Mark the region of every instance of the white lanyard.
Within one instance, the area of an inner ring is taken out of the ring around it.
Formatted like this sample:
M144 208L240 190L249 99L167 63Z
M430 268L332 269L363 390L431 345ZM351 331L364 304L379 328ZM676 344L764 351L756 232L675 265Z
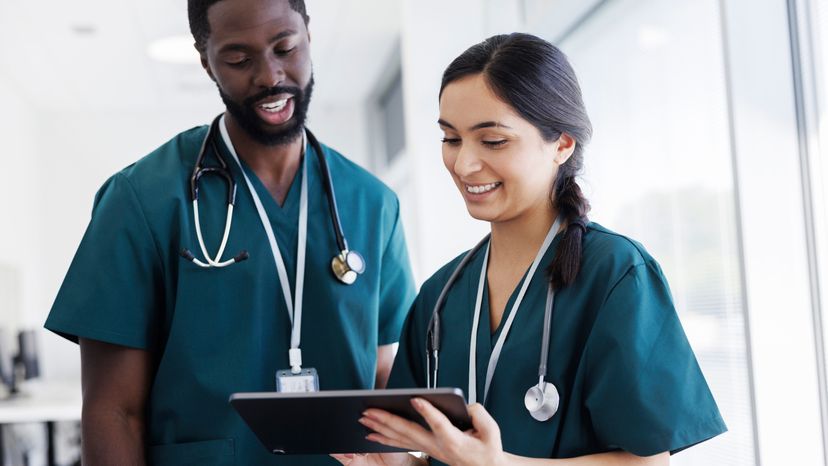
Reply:
M528 271L502 330L491 353L487 369L484 390L483 402L485 403L493 376L504 344L518 310L535 272L560 227L560 217L553 223ZM482 304L482 298L485 285L491 240L487 246L480 275L474 313L469 354L469 374L468 391L470 404L477 402L477 386L476 363L477 336Z
M307 233L308 200L307 187L307 166L309 162L306 157L302 164L302 173L298 227L297 255L295 289L295 306L291 296L286 268L272 226L260 199L248 176L242 167L227 130L224 115L220 122L220 132L225 143L243 175L247 186L252 197L268 239L274 260L287 309L292 326L289 359L292 371L297 374L301 369L302 362L300 346L304 279ZM303 154L305 145L305 137L303 132Z

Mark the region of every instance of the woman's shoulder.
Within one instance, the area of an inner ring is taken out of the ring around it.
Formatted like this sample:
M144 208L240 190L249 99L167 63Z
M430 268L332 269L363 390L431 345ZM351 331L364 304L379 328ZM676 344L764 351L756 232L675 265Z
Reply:
M452 274L456 269L463 258L467 255L470 250L466 250L442 266L427 279L420 288L420 295L423 297L429 297L431 301L435 301Z
M646 264L657 265L655 260L641 243L622 234L613 231L595 222L590 222L587 226L587 230L584 239L582 257L582 271L587 272L594 270L604 277L611 276L621 276L632 268Z

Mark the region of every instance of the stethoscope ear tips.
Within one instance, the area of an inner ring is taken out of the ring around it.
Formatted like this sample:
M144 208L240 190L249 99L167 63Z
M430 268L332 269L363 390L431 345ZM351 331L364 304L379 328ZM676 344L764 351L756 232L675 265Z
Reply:
M356 280L359 274L363 273L365 269L365 262L361 255L355 251L349 251L345 250L333 258L331 263L331 267L334 274L339 281L347 285L353 284Z
M527 390L524 400L525 407L533 418L538 421L543 422L552 418L557 411L559 406L560 397L555 385L551 383L544 382L533 386Z
M193 254L188 250L190 249L182 248L180 252L179 251L180 256L187 260L192 262L195 258Z

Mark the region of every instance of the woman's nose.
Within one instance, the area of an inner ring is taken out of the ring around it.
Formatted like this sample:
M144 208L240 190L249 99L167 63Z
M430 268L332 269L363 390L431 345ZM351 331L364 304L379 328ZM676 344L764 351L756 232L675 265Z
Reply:
M467 145L461 146L457 152L457 156L455 160L454 167L455 173L461 177L470 175L480 170L482 166L480 159L474 150Z

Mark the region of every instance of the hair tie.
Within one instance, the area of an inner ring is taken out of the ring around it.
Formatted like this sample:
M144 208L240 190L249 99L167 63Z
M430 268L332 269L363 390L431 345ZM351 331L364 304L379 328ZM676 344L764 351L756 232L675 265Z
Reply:
M586 225L583 219L579 218L569 222L568 228L571 227L576 227L581 229L583 234L584 233L586 232Z

